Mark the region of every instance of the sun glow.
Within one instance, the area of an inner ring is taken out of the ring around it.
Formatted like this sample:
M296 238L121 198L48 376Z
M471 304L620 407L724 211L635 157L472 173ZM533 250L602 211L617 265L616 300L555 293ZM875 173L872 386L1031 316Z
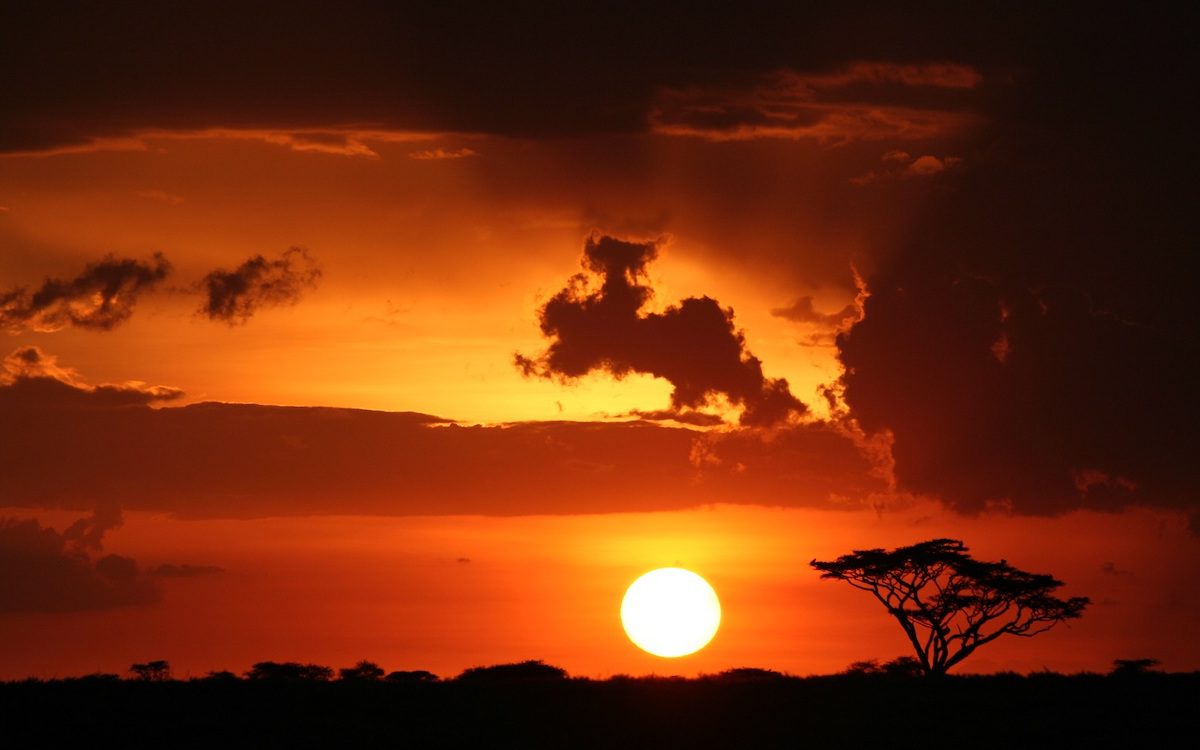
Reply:
M661 568L646 573L631 584L622 600L621 619L626 633L632 642L640 648L654 655L671 658L689 655L705 647L717 633L721 618L721 608L719 600L712 586L699 575L683 568Z

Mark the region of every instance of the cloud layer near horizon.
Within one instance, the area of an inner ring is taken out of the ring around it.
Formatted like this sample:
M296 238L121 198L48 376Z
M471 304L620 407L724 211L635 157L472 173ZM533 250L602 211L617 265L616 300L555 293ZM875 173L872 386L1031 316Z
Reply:
M139 568L135 560L115 554L101 555L103 534L121 524L121 513L112 506L101 506L95 513L72 524L61 533L32 520L0 519L0 614L23 612L67 612L108 609L156 602L161 597L157 587Z
M498 426L457 426L423 414L211 403L160 409L109 400L102 393L42 375L29 375L0 386L0 420L15 425L0 456L0 506L88 508L114 502L129 510L155 510L186 517L252 517L305 514L482 514L493 515L562 514L666 510L719 502L807 506L866 505L887 488L874 466L839 427L822 423L760 432L705 433L644 423L526 423Z

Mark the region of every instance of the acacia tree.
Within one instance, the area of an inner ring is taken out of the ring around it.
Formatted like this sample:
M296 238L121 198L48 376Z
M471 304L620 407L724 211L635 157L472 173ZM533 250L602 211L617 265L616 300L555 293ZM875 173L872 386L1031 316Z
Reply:
M169 681L171 678L171 671L169 663L165 660L157 660L146 663L135 663L131 665L129 670L137 679L145 681L158 682Z
M1063 583L1050 575L1029 573L1012 567L1006 561L988 562L973 560L962 540L936 539L888 551L883 549L858 550L828 562L813 560L809 563L829 579L842 580L873 595L899 623L911 643L926 675L942 675L980 647L1004 635L1030 637L1046 631L1063 620L1080 617L1090 600L1084 596L1062 600L1050 594Z

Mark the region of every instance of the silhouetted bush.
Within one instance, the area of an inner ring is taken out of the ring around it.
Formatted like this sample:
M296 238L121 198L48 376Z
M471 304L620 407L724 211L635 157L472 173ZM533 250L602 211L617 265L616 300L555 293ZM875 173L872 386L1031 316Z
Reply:
M772 681L785 678L784 674L774 670L748 667L727 669L715 675L706 675L705 678L714 681L727 683Z
M1155 673L1154 667L1158 666L1161 662L1157 659L1151 658L1142 658L1138 659L1117 659L1113 661L1113 668L1109 674L1115 677L1124 677L1137 676Z
M918 676L924 674L924 669L920 661L914 657L906 656L901 656L881 664L878 659L870 659L853 662L840 674L859 677L866 676L884 676L905 678Z
M901 656L887 662L880 666L882 673L889 676L906 678L919 676L924 674L924 669L921 663L917 658L908 656Z
M252 680L295 681L327 681L333 678L333 670L325 666L292 662L279 663L268 661L254 664L251 670L246 673L246 678Z
M386 681L394 683L424 683L437 682L439 679L437 675L431 672L424 670L412 670L410 671L394 671L386 675Z
M98 673L100 672L73 678L67 678L67 681L96 684L107 684L120 682L120 676L112 673Z
M471 668L466 670L455 679L460 682L535 682L565 680L568 675L564 669L546 664L539 660L528 660L523 662Z
M881 674L883 670L879 663L878 659L870 659L852 662L841 674L856 676L876 675Z
M347 681L379 681L384 677L385 671L377 664L363 659L352 667L342 668L339 671L339 679Z

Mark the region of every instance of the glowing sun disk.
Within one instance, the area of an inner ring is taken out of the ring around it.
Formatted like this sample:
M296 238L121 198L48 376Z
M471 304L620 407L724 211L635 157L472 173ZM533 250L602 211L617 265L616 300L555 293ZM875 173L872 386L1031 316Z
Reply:
M654 655L674 658L694 653L708 644L717 632L721 617L721 607L714 589L700 576L683 568L661 568L646 573L633 582L626 592L621 605L621 620L626 633L632 642L640 648Z

